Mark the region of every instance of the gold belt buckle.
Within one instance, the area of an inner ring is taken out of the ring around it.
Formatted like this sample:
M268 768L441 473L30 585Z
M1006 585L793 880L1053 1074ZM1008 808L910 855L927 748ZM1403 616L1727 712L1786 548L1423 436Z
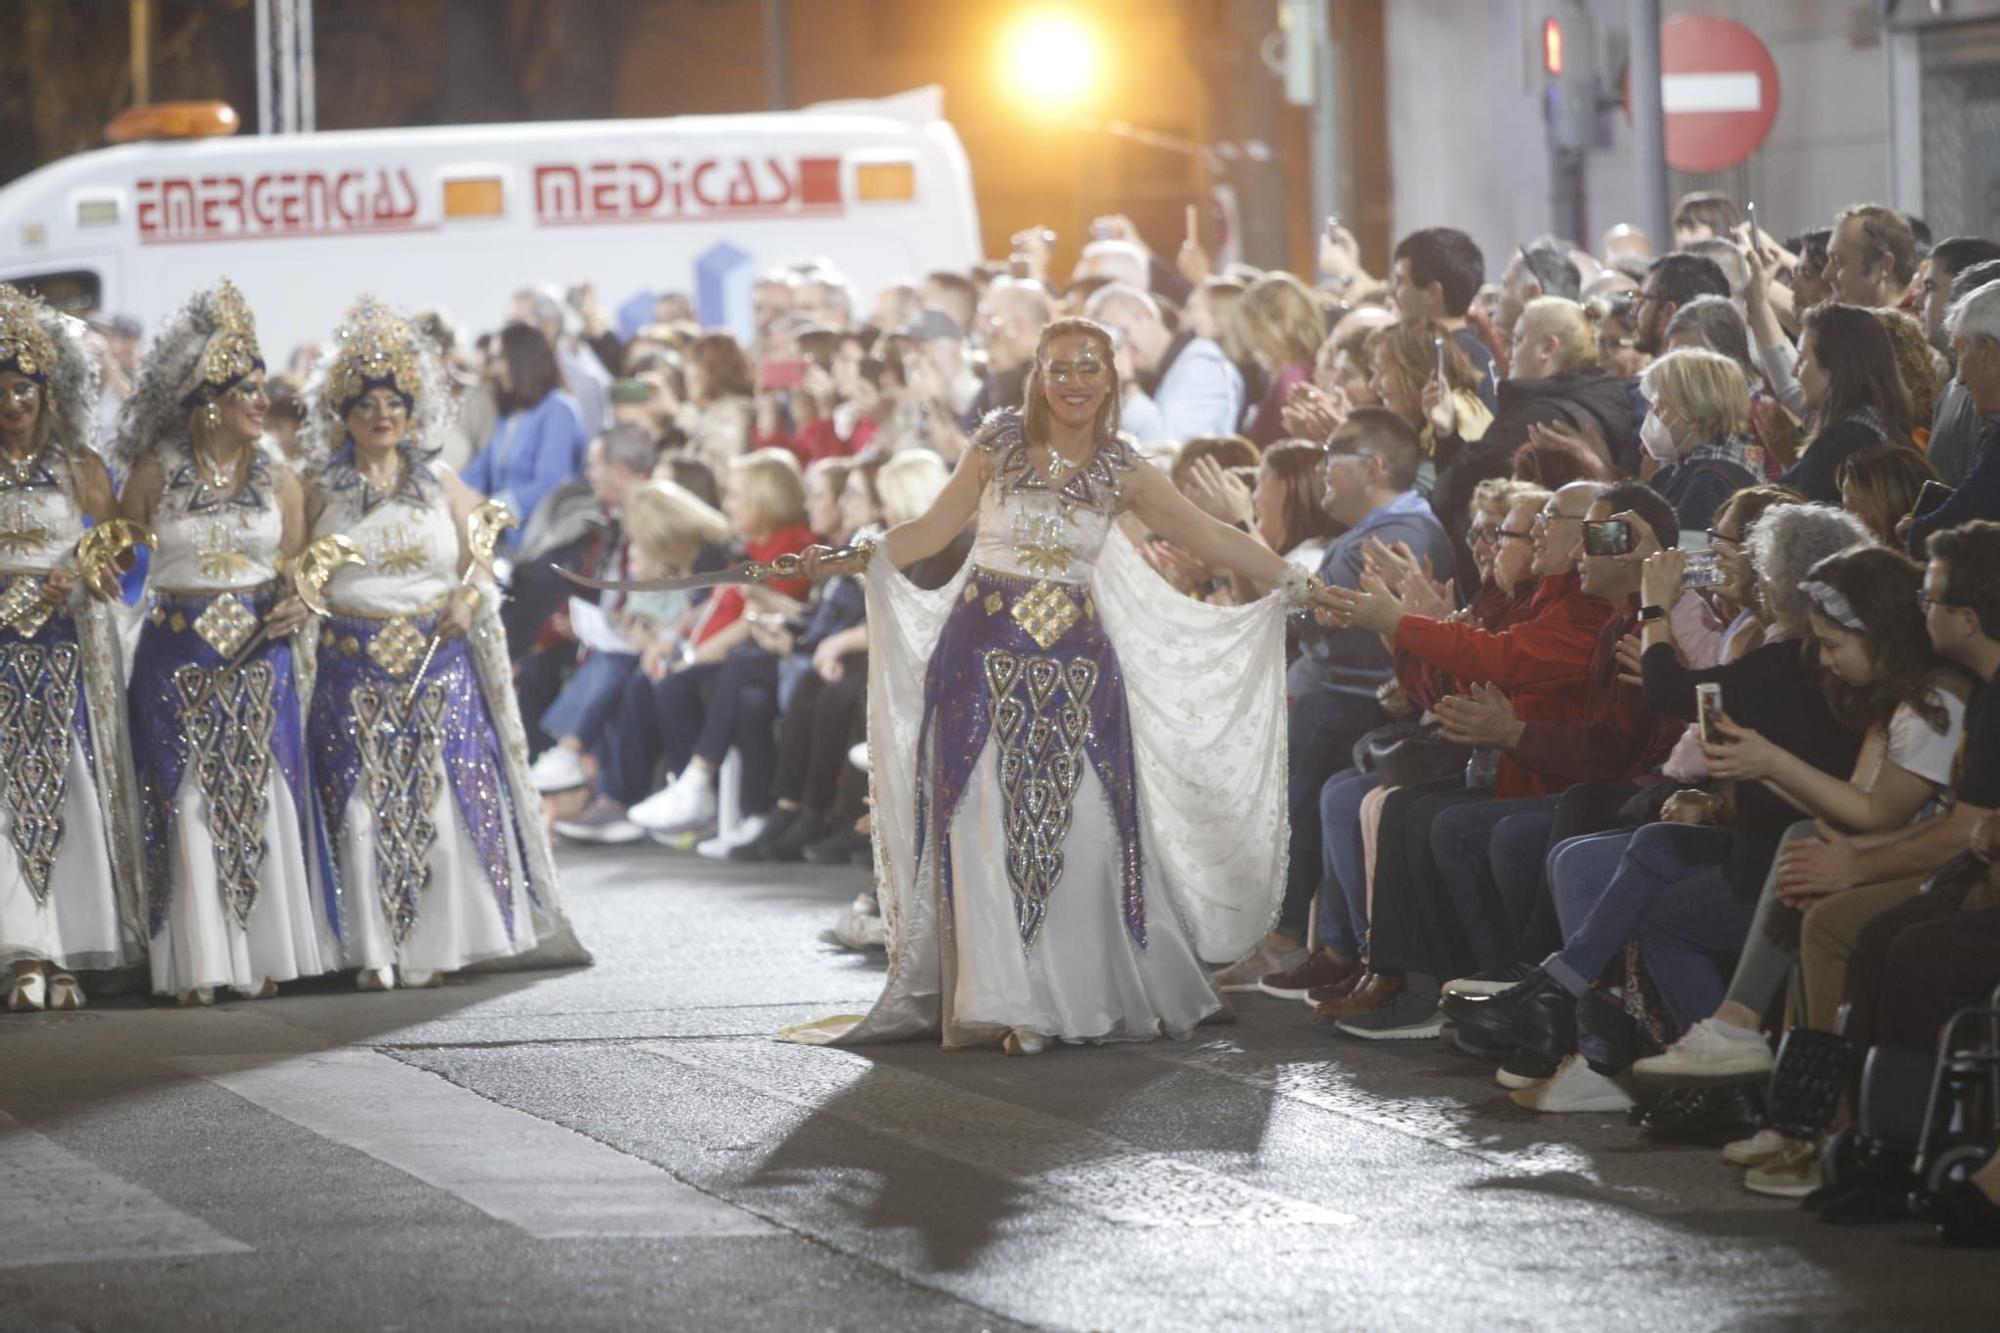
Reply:
M0 622L6 623L24 638L34 638L55 610L42 598L42 581L32 577L22 577L10 585L0 596Z
M408 674L416 665L426 646L426 636L405 617L396 617L387 622L370 640L366 652L374 663L391 676L400 677Z
M193 622L194 631L219 655L226 659L232 658L256 630L259 624L259 619L234 596L225 594L215 597Z
M1025 594L1015 600L1009 613L1045 652L1077 623L1081 613L1075 602L1063 589L1062 585L1045 579L1038 582Z

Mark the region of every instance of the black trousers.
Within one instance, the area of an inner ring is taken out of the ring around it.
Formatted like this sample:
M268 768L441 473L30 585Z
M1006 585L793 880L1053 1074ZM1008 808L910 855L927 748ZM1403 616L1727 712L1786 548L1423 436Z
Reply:
M1878 1044L1933 1050L1943 1025L1958 1008L1985 1004L2000 980L2000 905L1964 909L1971 885L1963 881L1950 887L1936 887L1879 913L1864 926L1849 960L1846 993L1849 1006L1845 1034L1859 1051ZM1976 901L1991 902L1990 891Z
M1419 974L1441 981L1473 971L1471 954L1437 870L1430 837L1430 825L1440 810L1472 800L1488 799L1490 792L1466 790L1462 777L1448 777L1424 784L1393 789L1384 800L1377 837L1377 850L1370 905L1368 956L1371 970L1391 974Z

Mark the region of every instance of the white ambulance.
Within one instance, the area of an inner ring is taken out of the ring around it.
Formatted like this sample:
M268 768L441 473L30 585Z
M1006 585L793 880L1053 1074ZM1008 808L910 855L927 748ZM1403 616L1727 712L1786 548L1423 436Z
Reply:
M197 289L227 275L246 293L275 366L298 344L321 341L363 291L406 309L442 307L473 333L502 323L512 291L528 285L593 283L608 312L648 292L692 295L706 324L746 331L752 278L771 267L822 257L850 279L862 304L882 285L937 269L968 269L981 255L969 166L935 87L875 101L831 103L795 112L126 142L45 166L0 189L0 280L34 288L69 310L134 314L151 330Z

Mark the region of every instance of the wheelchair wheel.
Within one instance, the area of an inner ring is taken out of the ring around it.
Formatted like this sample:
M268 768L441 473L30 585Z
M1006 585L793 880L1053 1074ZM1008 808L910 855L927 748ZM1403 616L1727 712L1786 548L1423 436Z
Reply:
M1827 1186L1835 1186L1857 1178L1865 1171L1867 1164L1874 1154L1873 1144L1851 1127L1838 1131L1827 1140L1821 1153L1821 1165Z
M1924 1187L1929 1196L1935 1198L1954 1185L1965 1181L1985 1164L1991 1154L1988 1148L1978 1144L1966 1143L1952 1146L1937 1155L1925 1169Z

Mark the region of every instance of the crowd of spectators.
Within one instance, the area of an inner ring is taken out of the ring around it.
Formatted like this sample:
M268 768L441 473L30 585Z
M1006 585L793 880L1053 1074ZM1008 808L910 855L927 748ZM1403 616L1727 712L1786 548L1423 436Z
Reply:
M1161 255L1124 218L1101 218L1067 279L1052 270L1050 233L1022 232L1009 259L857 293L825 259L772 270L754 284L750 338L700 327L687 298L659 297L651 323L621 337L591 288L522 290L498 332L468 344L436 316L423 323L451 358L462 409L446 460L521 515L504 614L540 785L564 839L664 846L744 862L866 863L866 601L853 579L585 596L556 567L624 580L702 571L846 541L926 511L985 413L1018 404L1042 325L1080 314L1110 329L1119 360L1122 428L1192 501L1342 589L1337 617L1295 625L1288 673L1291 852L1282 913L1264 945L1214 978L1220 989L1295 1000L1342 1040L1438 1042L1492 1065L1512 1101L1539 1114L1628 1112L1649 1139L1716 1145L1756 1192L1802 1199L1830 1220L1902 1215L1913 1179L1955 1239L2000 1243L2000 1165L1940 1181L1911 1176L1919 1138L1966 1132L1977 1116L1899 1127L1870 1122L1863 1074L1936 1047L1947 1018L2000 985L2000 443L2000 241L1929 236L1913 218L1860 204L1782 240L1751 229L1727 197L1685 199L1665 254L1632 226L1612 227L1594 252L1564 237L1532 237L1496 266L1463 231L1431 226L1400 238L1384 275L1367 271L1354 236L1330 222L1312 275L1213 267L1196 244ZM1157 572L1187 596L1226 604L1248 594L1173 545L1135 532ZM274 442L294 454L300 367L273 380ZM854 948L882 943L866 896L833 935ZM912 575L942 585L970 537ZM107 368L137 345L132 330L104 328Z

